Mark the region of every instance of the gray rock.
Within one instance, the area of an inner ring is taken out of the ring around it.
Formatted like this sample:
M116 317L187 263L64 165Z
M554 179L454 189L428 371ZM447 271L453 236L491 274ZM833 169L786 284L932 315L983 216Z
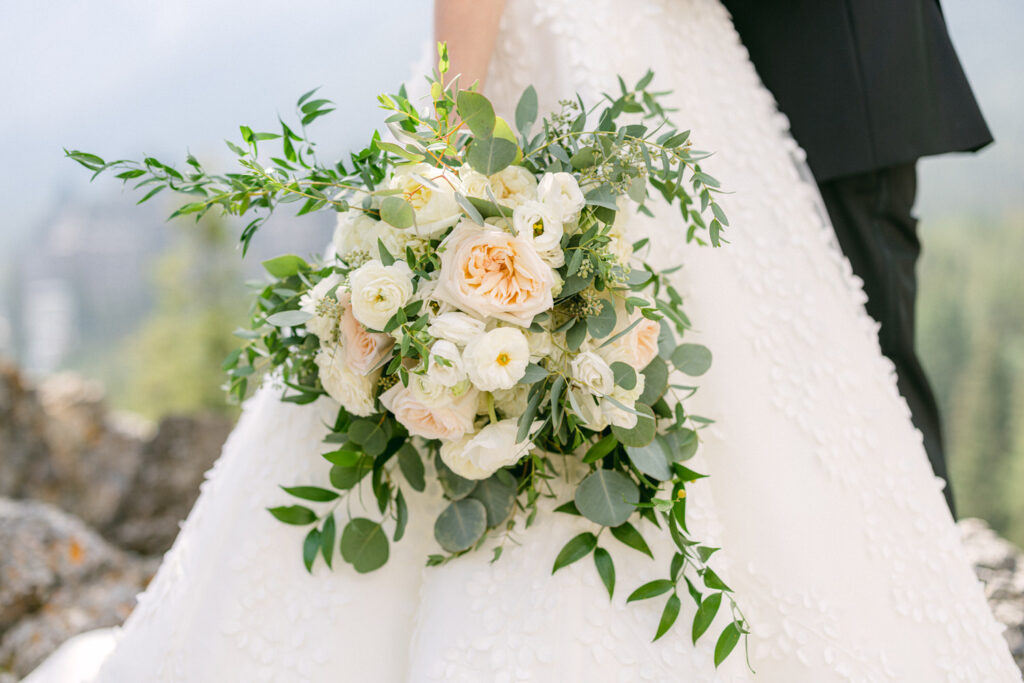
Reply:
M20 676L26 675L67 638L87 630L121 624L134 606L136 594L144 588L155 571L158 561L118 550L77 519L45 503L0 499L0 572L0 667Z
M979 579L983 582L987 599L996 619L1007 627L1004 636L1019 667L1024 671L1024 552L999 536L982 520L969 518L960 521L959 525L966 554L971 562Z

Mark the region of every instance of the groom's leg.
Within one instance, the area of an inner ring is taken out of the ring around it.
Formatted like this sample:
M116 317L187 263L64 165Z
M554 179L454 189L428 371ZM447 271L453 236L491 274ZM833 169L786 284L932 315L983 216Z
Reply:
M882 352L895 363L899 388L911 409L914 423L923 434L925 447L935 474L946 480L945 497L955 517L955 509L945 461L940 420L937 404L915 350L915 334L916 262L920 252L916 220L912 214L916 191L916 165L912 163L820 183L820 189L840 244L855 272L863 281L868 300L866 307L868 313L881 324L879 335Z

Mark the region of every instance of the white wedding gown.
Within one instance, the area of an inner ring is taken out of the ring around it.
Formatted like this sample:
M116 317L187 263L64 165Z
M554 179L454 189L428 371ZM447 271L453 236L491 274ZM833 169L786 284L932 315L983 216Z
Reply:
M639 584L663 575L673 548L666 535L648 526L641 528L659 558L655 562L609 538L618 576L615 598L610 603L589 558L551 576L552 561L566 540L593 525L579 517L544 513L494 565L486 548L435 569L423 562L436 549L431 526L442 503L438 489L410 492L411 522L384 569L362 576L343 563L306 574L300 555L303 530L277 523L264 508L291 502L277 485L327 482L321 440L334 406L297 407L279 402L280 391L266 387L250 400L172 550L123 629L70 642L37 672L31 683L83 680L102 682L343 681L681 681L1009 683L1021 680L960 546L958 535L895 382L893 366L879 354L875 325L863 311L864 294L838 248L785 120L760 82L718 0L509 0L486 88L499 110L511 114L518 92L533 83L547 108L578 90L589 100L616 88L615 73L632 83L653 66L655 89L672 89L673 120L692 131L698 148L716 151L704 166L733 192L721 201L731 221L727 247L717 250L687 246L675 211L635 222L633 229L652 238L651 262L656 266L685 265L676 277L699 341L713 349L716 362L692 402L692 412L716 418L694 467L712 475L691 488L690 510L696 535L724 548L711 563L733 588L751 626L749 671L741 647L716 672L711 651L723 617L695 648L688 637L693 604L686 599L676 629L652 644L663 600L627 605L624 598Z

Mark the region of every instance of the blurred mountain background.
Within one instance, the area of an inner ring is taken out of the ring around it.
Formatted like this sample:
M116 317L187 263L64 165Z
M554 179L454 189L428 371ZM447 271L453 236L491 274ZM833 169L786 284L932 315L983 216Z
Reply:
M55 0L46 3L0 3L0 220L0 352L36 377L72 369L105 384L111 404L155 420L175 412L230 411L220 391L220 360L234 344L231 331L246 321L246 278L257 277L259 260L284 251L314 254L328 241L333 224L329 214L296 220L282 214L264 228L244 262L235 244L240 225L217 220L164 222L170 205L156 200L137 208L135 196L107 177L89 185L88 173L63 158L62 146L96 152L108 158L151 156L180 162L187 146L209 166L224 168L231 159L221 139L237 137L237 124L274 131L278 114L291 118L295 97L318 84L339 109L315 129L324 158L338 157L361 142L379 121L374 96L411 76L431 37L430 3L414 0L367 3L309 0L299 5L265 0L157 3ZM1024 5L1018 0L948 0L943 3L953 37L998 143L975 156L953 156L922 161L919 204L925 253L921 267L920 347L945 412L953 479L963 515L982 517L1018 545L1024 545L1024 303L1024 57Z

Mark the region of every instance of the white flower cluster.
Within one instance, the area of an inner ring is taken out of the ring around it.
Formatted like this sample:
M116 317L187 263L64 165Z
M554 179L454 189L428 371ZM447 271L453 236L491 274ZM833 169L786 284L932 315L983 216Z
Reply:
M630 410L644 389L641 371L657 353L658 323L626 314L621 302L616 304L617 322L613 335L634 326L603 347L588 341L577 351L568 351L563 333L551 333L552 309L561 281L555 270L566 263L565 238L577 233L585 197L572 173L546 173L538 180L524 167L512 165L488 178L466 166L454 172L416 163L396 171L387 186L414 208L414 225L401 230L355 209L342 214L333 240L336 256L351 269L346 282L338 275L323 279L303 299L301 308L314 316L305 326L322 341L316 361L324 389L354 415L374 413L377 381L403 331L384 332L393 316L413 301L424 301L428 356L412 368L405 361L408 381L395 383L379 395L380 403L413 435L442 441L441 458L455 473L470 479L482 479L522 458L533 446L529 437L517 443L518 422L526 408L529 385L521 383L531 362L566 377L572 397L565 402L587 428L600 430L612 425L631 427L638 419ZM465 218L455 193L504 206L510 216L477 223ZM414 273L403 259L409 246L418 255L435 248L441 265L429 278ZM637 383L629 392L616 385L611 365L621 361L636 370ZM625 265L632 252L618 225L608 250ZM379 241L397 260L387 266L380 258ZM548 313L538 332L535 317Z

